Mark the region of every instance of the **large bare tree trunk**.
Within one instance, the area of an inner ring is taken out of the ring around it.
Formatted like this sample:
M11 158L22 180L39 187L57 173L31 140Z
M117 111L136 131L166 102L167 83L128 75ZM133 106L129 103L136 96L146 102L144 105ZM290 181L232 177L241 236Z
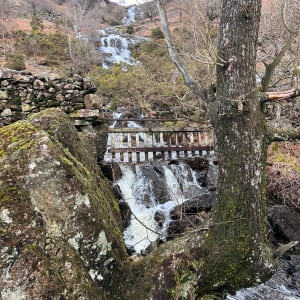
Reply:
M261 0L224 0L223 4L218 47L218 55L221 61L225 61L224 66L217 66L217 76L216 109L213 122L218 143L219 161L219 180L217 192L217 205L213 217L213 227L206 242L206 249L212 253L207 263L209 267L203 276L209 280L213 277L215 287L228 286L233 288L258 282L269 276L273 269L272 256L267 244L266 235L266 177L265 173L266 153L266 142L264 136L265 126L257 91L255 77L256 45L260 18Z

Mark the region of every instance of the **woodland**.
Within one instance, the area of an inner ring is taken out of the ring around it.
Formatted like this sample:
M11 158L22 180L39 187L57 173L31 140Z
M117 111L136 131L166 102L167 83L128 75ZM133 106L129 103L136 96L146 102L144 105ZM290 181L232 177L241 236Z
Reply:
M267 281L278 268L278 258L288 254L299 254L299 246L294 238L287 238L279 244L271 237L267 224L267 206L270 202L286 206L298 215L300 204L300 148L299 144L300 132L300 65L299 4L297 0L189 0L151 1L139 5L142 12L130 26L121 23L128 9L106 0L26 1L18 0L0 0L1 67L40 73L54 72L64 76L78 74L91 78L97 88L97 95L101 100L103 112L107 114L124 109L134 116L142 115L149 118L176 119L174 123L165 121L162 125L178 127L199 126L213 129L217 142L218 164L218 183L216 189L215 208L202 226L171 240L141 259L128 258L120 237L118 209L104 200L97 200L97 214L104 217L104 231L116 247L110 250L115 261L114 270L106 270L108 280L91 282L82 275L88 288L82 286L83 299L224 299L227 293ZM58 135L52 127L67 121L63 117L50 112L55 121L51 126L46 115L30 116L24 131L16 125L13 130L3 128L3 150L10 134L14 137L19 131L27 140L38 135L31 126L41 127L50 134L52 142L58 138L71 153L65 151L56 157L65 157L61 162L72 175L80 184L69 183L73 191L79 186L93 199L104 199L106 194L113 198L110 188L102 183L103 175L91 176L84 168L84 163L96 173L89 158L85 161L84 143L75 137L78 149L68 137L64 143L62 130L75 135L71 125L59 126ZM116 27L125 36L141 36L148 39L144 42L131 48L136 64L115 64L110 68L102 68L103 55L99 51L99 31L112 26ZM44 299L76 299L81 293L68 290L66 281L77 281L61 275L59 288ZM57 276L60 264L55 260L52 274L45 266L45 272ZM1 206L14 198L0 192ZM84 267L79 264L75 269L75 274L84 274ZM67 258L78 255L65 249ZM37 252L37 245L25 251ZM4 150L0 156L6 167ZM5 188L8 181L0 180ZM32 191L29 185L24 191ZM87 260L88 255L80 253ZM10 155L11 163L15 155Z

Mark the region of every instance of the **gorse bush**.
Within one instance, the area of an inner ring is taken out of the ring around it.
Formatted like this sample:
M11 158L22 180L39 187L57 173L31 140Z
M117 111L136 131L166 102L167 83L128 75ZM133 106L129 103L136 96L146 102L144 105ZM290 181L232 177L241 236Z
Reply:
M129 34L133 34L134 32L134 27L130 25L130 26L127 27L125 32Z
M23 55L18 53L8 53L6 57L6 67L12 69L20 71L25 69L25 60Z
M156 27L152 29L151 34L152 38L159 39L164 38L164 34L163 33L159 27Z
M62 33L56 32L51 34L47 34L40 32L34 31L29 34L26 34L19 31L16 34L17 39L16 43L17 47L23 51L27 57L36 56L45 56L46 64L52 62L57 61L55 62L63 61L69 59L68 50L68 43L66 37Z

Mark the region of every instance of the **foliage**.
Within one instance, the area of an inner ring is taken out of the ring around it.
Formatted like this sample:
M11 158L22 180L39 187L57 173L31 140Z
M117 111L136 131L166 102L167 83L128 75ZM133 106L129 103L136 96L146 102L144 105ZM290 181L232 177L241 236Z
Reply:
M42 20L35 15L34 16L33 14L32 19L30 24L32 28L32 30L37 32L42 30L43 28Z
M38 56L46 56L45 64L52 65L57 64L66 60L69 58L68 53L68 44L66 38L62 33L58 32L47 34L40 32L34 31L28 34L21 31L15 32L16 40L16 47L24 52L27 57Z
M132 25L128 25L130 26L127 26L125 33L132 34L134 33L134 27Z
M193 115L195 111L195 105L194 98L189 94L181 76L178 73L176 68L170 60L166 49L161 42L156 43L148 42L141 45L135 49L133 54L136 60L140 61L142 64L130 66L115 65L110 69L104 69L100 67L95 68L89 75L96 84L98 88L98 92L104 103L110 103L110 107L114 109L119 106L125 105L137 108L146 115L153 113L160 116L169 117L180 117L184 113L189 116ZM192 104L189 106L185 105Z
M156 39L160 39L164 38L164 35L161 29L159 28L161 27L156 27L152 29L151 34L152 38Z
M25 68L25 62L24 57L22 54L16 53L8 53L6 57L6 67L10 68L11 69L18 70L18 71L26 69Z

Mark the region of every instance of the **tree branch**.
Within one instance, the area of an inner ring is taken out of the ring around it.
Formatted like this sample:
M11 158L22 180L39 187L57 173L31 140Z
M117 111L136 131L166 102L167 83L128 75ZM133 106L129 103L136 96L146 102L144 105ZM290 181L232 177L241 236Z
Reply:
M157 5L160 17L161 23L161 29L164 35L165 40L167 45L170 56L173 62L181 73L186 84L198 97L199 105L202 110L207 111L207 105L205 101L205 95L203 90L200 86L199 82L194 79L187 69L176 51L171 39L171 35L169 30L167 17L163 2L163 0L157 0Z
M261 102L268 102L282 100L293 98L300 96L300 89L297 89L293 88L291 89L286 91L272 92L265 92L260 94L260 98Z
M271 144L272 142L279 141L290 141L299 140L300 138L300 128L294 128L285 130L283 129L276 128L269 126L267 126L267 136L268 144Z
M278 54L270 64L265 63L266 69L265 74L262 79L262 92L266 92L270 84L275 69L278 65L287 51L298 34L298 32L289 28L287 25L283 11L283 4L281 7L281 14L283 23L285 28L288 32L289 36L284 45L281 49Z

